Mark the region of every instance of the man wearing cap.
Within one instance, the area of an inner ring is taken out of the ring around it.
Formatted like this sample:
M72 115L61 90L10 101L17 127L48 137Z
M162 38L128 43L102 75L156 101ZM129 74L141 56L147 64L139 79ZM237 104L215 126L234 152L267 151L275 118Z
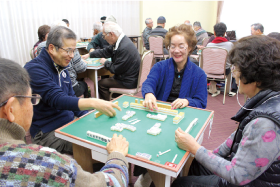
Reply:
M149 43L148 39L152 30L153 24L153 22L151 18L147 18L145 21L146 27L143 32L143 37L145 46L144 47L149 50Z
M121 27L116 23L111 21L107 21L103 26L103 37L110 45L107 47L102 49L98 49L84 56L95 58L102 58L100 61L101 64L104 64L104 68L110 71L115 77L109 78L101 79L98 84L99 93L100 95L100 99L109 100L110 98L110 94L109 89L113 87L114 88L122 88L133 89L137 87L138 77L140 65L140 61L141 61L139 53L137 49L130 39L123 33ZM103 58L111 58L113 61L109 61Z
M164 29L166 21L165 17L161 16L157 19L157 27L151 31L150 36L155 35L160 36L164 38L165 38L165 36L168 31L165 29ZM165 45L163 45L164 49L162 50L164 50L164 54L169 54L167 48L166 50Z
M110 45L109 44L106 40L105 41L102 37L102 32L99 33L99 35L98 33L92 42L91 41L92 47L88 47L88 51L91 52L95 50L96 49L102 49ZM115 18L113 17L115 16L109 15L111 16L107 17L107 19L104 15L101 19L102 25L102 27L104 23L110 21L117 23ZM105 21L104 18L105 17Z

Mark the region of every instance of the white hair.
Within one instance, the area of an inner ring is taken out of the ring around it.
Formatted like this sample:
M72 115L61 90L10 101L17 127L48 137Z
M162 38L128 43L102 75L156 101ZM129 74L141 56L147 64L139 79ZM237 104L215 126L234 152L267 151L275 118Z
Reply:
M93 25L93 29L99 30L97 31L100 32L102 31L102 26L101 22L95 22Z
M147 18L145 21L145 23L146 25L150 23L151 18Z
M64 21L60 20L58 20L54 21L51 25L51 28L53 28L57 26L62 26L67 27L67 25Z
M105 33L113 32L116 36L120 36L122 32L122 30L120 26L116 23L112 22L108 21L110 22L106 22L103 26Z

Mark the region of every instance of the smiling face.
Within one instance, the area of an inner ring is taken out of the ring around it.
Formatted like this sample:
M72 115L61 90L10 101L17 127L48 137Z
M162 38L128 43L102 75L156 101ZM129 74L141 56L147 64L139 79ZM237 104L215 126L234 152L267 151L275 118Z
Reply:
M170 51L171 56L174 60L177 65L177 66L184 65L187 61L188 55L190 50L184 36L182 35L175 35L171 37L170 47L169 51Z
M64 67L68 66L68 65L73 57L74 57L74 53L68 54L68 52L64 50L70 50L74 51L76 48L76 40L72 39L64 39L63 42L63 46L60 48L56 49L54 45L50 44L49 49L49 54L50 54L52 58L55 63L62 67Z

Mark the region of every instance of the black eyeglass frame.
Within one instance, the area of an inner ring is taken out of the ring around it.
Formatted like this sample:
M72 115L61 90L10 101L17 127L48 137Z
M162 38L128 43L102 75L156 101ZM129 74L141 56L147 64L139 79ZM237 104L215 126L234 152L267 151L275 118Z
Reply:
M32 94L32 96L17 95L9 97L9 98L0 104L0 107L4 106L8 101L11 97L24 98L31 98L31 100L32 105L36 105L40 102L40 98L41 99L43 98L38 94ZM32 99L36 99L35 102L36 100L35 104L34 101ZM38 102L37 99L39 99L39 100Z

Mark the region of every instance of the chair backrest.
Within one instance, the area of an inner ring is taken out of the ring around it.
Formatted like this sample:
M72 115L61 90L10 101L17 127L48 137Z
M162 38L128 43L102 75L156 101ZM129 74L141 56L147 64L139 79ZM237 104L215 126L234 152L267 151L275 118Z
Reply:
M209 38L204 38L202 42L202 46L206 47L207 44L210 38L208 37Z
M217 47L204 47L201 52L202 68L205 72L207 75L207 77L220 78L224 79L225 77L225 73L226 61L228 53L226 49Z
M30 51L30 55L31 59L34 59L35 57L34 58L33 47Z
M150 50L154 52L154 55L164 55L163 48L163 39L164 41L163 37L159 36L157 36L153 35L149 37L149 44Z
M145 45L143 34L142 32L141 37L143 47L143 51L146 50Z
M154 52L150 50L151 51L148 51L144 53L141 61L139 74L138 81L138 85L137 89L141 88L144 81L146 80L149 73L151 69L152 64L154 56ZM138 94L138 89L137 92Z

